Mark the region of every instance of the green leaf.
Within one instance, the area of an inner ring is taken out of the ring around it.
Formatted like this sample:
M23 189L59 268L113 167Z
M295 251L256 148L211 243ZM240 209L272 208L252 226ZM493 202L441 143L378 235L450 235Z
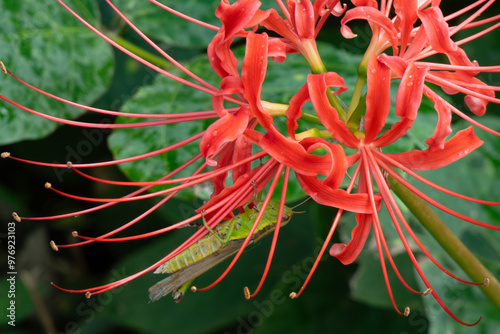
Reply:
M7 0L0 3L0 59L10 71L20 78L41 89L66 99L88 105L104 92L111 80L113 62L112 53L109 45L98 37L56 2L47 3L34 0L19 1L15 0ZM0 122L2 129L0 136L0 144L12 143L20 140L41 138L50 133L57 127L57 123L28 113L1 100L0 105ZM48 98L22 85L9 76L5 76L0 74L0 91L2 95L29 108L58 117L69 119L78 117L83 111ZM95 0L73 0L67 2L73 9L96 27L100 19Z

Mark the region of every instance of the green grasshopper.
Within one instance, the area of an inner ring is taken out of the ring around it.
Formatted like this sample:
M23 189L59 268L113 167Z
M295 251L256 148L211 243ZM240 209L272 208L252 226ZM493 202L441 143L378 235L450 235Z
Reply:
M204 222L205 227L209 229L210 233L178 255L157 268L154 273L170 273L171 275L152 286L149 290L150 301L155 301L171 292L175 302L180 302L189 287L195 278L202 274L238 251L251 229L259 212L262 208L263 201L258 201L252 209L245 205L244 212L221 223L213 230ZM249 242L254 243L275 229L277 220L279 203L271 199ZM293 210L285 206L282 217L281 226L285 225L291 220Z

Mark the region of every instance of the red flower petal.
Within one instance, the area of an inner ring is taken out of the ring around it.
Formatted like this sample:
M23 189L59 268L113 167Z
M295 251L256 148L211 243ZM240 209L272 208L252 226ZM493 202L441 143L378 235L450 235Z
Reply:
M297 121L302 115L302 108L305 103L310 100L308 88L307 83L289 100L289 106L286 112L287 122L287 130L292 139L295 139L295 131L298 127Z
M313 39L315 36L315 18L313 6L309 0L304 0L300 2L289 2L289 8L292 3L294 8L293 12L290 8L290 13L294 15L292 19L298 36L302 39Z
M267 34L256 34L252 32L248 32L245 55L242 66L242 80L244 88L244 96L250 106L251 113L256 116L259 121L260 125L267 129L272 125L272 117L265 112L261 104L260 94L263 82L266 74L268 54L268 39Z
M356 217L357 225L353 229L351 233L351 239L347 245L340 243L334 244L330 249L329 254L332 256L337 258L342 264L347 265L353 263L361 252L365 244L371 229L372 216L369 214L357 214Z
M440 168L445 166L464 157L474 150L482 145L483 141L481 140L474 134L472 125L468 128L460 131L450 139L446 141L443 149L431 148L423 151L415 150L394 154L387 154L391 157L412 170L430 170Z
M346 210L348 211L362 213L371 214L372 212L368 194L350 194L341 189L334 189L327 186L315 176L308 176L297 173L295 174L304 192L310 196L316 202L320 204ZM378 197L378 206L380 203L380 197Z
M397 15L397 21L398 29L400 33L400 55L403 53L410 39L414 24L418 18L417 14L418 0L394 0L394 8Z
M422 98L427 68L417 67L411 62L405 71L399 87L396 99L395 114L402 119L393 125L390 130L385 131L383 135L374 141L373 145L376 147L382 147L387 146L406 134L407 130L412 126L414 120L416 119L418 110L420 106Z
M318 140L318 138L310 137L301 141L300 144L310 153L317 149L324 149L328 151L330 157L332 157L333 162L330 171L327 176L323 181L325 185L334 189L339 187L341 184L347 171L348 165L347 157L345 155L344 148L340 145L327 143L322 140Z
M443 149L445 144L446 137L452 133L451 122L452 118L452 114L451 110L445 102L439 95L429 93L430 89L426 87L427 96L434 102L434 107L437 112L438 116L438 122L435 129L433 136L427 139L425 143L431 148Z
M308 153L306 149L298 142L285 137L276 130L273 125L258 143L261 148L279 162L291 168L298 173L306 175L315 176L319 174L324 175L331 175L333 161L343 158L341 157L333 157L329 154L321 156ZM319 138L315 138L308 141L308 145L313 140L324 143L326 145L332 145ZM249 132L248 130L245 133L246 136Z
M207 163L212 166L218 165L216 161L210 158L212 154L219 150L222 145L228 142L232 142L244 132L248 124L248 106L242 106L236 113L232 114L229 113L209 126L202 138L200 145L200 151L206 159Z
M365 143L371 143L380 132L384 126L391 105L390 88L390 75L391 77L390 68L383 63L377 60L377 56L373 53L368 62L367 71L367 86L368 88L366 98L365 131Z
M336 109L332 107L327 97L326 93L328 86L333 86L340 87L337 92L341 92L347 89L342 78L335 73L331 72L326 73L316 74L309 74L307 79L309 95L319 118L320 118L323 124L334 137L345 145L351 148L357 147L359 145L359 141L350 131L344 122L340 120Z
M341 32L345 38L353 38L357 36L352 31L346 24L350 21L356 19L360 19L368 21L373 32L376 32L380 28L384 30L387 34L392 45L394 54L397 54L398 46L398 41L397 32L393 25L392 21L376 8L362 6L364 7L358 7L348 10L341 21Z

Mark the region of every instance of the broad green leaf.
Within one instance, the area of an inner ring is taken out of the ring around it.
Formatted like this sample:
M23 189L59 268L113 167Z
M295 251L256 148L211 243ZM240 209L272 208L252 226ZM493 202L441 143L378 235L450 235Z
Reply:
M33 0L20 1L14 0L5 0L0 5L0 59L10 71L20 78L41 89L60 97L84 104L89 104L104 93L111 79L113 60L110 46L98 37L69 13L57 1L44 2ZM43 119L11 105L4 101L0 101L0 122L2 129L0 136L0 143L5 144L27 139L35 139L43 137L52 132L57 126L56 122ZM29 108L58 117L69 119L78 117L83 111L45 97L19 83L11 77L0 74L0 94ZM98 27L99 15L95 0L73 0L67 2L73 9L92 24Z

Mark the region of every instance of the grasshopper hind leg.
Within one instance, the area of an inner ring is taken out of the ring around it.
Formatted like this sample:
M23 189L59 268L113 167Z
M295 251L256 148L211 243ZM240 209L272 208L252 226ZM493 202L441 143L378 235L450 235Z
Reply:
M194 279L187 282L180 287L174 290L172 293L173 300L177 303L179 303L182 299L185 293L190 287L192 284L194 280Z

